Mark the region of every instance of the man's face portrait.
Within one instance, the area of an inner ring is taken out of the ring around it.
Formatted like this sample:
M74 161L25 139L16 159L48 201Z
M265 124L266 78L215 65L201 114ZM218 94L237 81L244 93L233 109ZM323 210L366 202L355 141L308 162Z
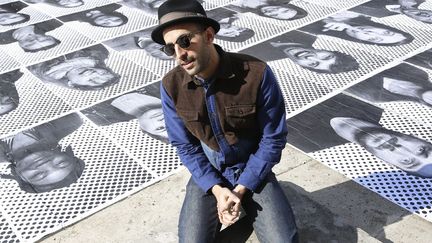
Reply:
M27 18L23 15L18 13L6 12L0 12L0 25L4 26L7 25L12 25L16 23L19 23L25 20Z
M81 0L56 0L57 4L63 7L70 8L77 7L82 5L85 3Z
M18 175L24 180L31 184L40 186L44 185L48 185L60 182L75 170L76 162L77 159L66 154L58 151L50 150L45 150L47 151L42 151L31 153L22 159L17 161L15 170Z
M87 67L83 66L85 67L80 67L74 68L67 73L67 77L69 81L70 86L75 87L83 86L92 87L100 87L114 79L118 77L109 70L103 68L93 67Z
M346 33L350 36L356 39L367 42L378 44L395 44L400 42L406 39L406 38L403 34L392 31L387 29L370 26L354 26L346 29Z
M124 20L117 16L107 15L103 14L99 16L98 17L94 18L94 23L99 26L106 27L116 27L121 25L124 24Z
M142 114L142 115L138 117L138 121L140 125L141 128L148 133L161 137L168 138L168 135L166 129L163 112L161 107L154 107L151 109L149 109Z
M229 24L220 24L220 29L217 34L217 36L220 36L232 38L240 36L245 30L247 30L246 28L233 25Z
M261 12L266 16L271 17L269 18L274 18L278 19L287 20L291 19L297 15L297 11L293 9L285 7L277 6L265 6L261 8Z
M423 9L403 9L402 12L406 15L416 20L427 23L432 23L432 11Z
M18 97L18 94L16 90L14 89L10 89L8 90L0 90L0 116L9 112L13 110L18 106L18 102L16 101L14 97ZM3 87L0 87L1 88L3 89Z
M41 49L54 45L58 42L57 41L54 37L40 34L30 34L32 35L27 35L22 38L18 40L18 45L25 50L35 51Z
M379 158L408 172L416 172L421 171L424 166L432 164L432 144L426 141L413 136L400 133L382 128L373 128L367 129L357 137L359 144ZM428 171L423 171L423 176L432 176L432 170Z

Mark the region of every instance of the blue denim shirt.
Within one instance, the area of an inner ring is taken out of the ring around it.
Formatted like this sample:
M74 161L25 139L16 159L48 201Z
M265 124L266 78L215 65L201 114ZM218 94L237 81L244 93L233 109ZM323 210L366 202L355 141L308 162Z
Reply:
M253 191L259 186L275 164L279 163L281 156L281 152L285 146L286 142L287 128L285 120L285 107L282 94L272 71L267 65L261 84L260 91L256 102L258 122L262 135L258 141L252 141L240 138L236 144L229 145L222 133L220 122L217 114L214 93L212 89L212 80L200 80L206 92L206 104L212 129L221 151L216 151L201 142L188 131L180 117L178 116L173 102L167 93L163 86L161 86L161 97L167 131L171 144L177 148L177 152L183 164L189 169L195 182L206 192L217 184L223 184L231 188L238 184L242 185Z

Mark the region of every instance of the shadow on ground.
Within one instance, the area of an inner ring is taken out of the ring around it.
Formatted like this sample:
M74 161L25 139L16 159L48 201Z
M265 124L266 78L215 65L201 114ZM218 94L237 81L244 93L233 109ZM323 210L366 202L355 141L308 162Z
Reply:
M349 181L325 188L312 192L307 192L302 188L290 182L280 181L281 185L293 208L297 223L301 242L336 242L351 243L358 242L358 229L365 231L372 237L382 242L393 242L386 238L384 227L399 221L402 217L411 213L352 181ZM244 222L240 221L239 222L223 231L220 235L218 242L230 243L247 242L252 232L252 228Z

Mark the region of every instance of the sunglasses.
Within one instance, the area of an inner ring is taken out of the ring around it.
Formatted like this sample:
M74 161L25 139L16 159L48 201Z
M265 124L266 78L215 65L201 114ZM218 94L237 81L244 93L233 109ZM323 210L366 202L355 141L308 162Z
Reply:
M178 44L182 49L186 49L190 47L191 43L191 39L197 34L203 32L204 32L204 30L200 30L202 31L193 32L185 34L179 36L175 42L176 43L170 43L160 48L160 50L164 52L167 56L173 56L175 53L175 44Z

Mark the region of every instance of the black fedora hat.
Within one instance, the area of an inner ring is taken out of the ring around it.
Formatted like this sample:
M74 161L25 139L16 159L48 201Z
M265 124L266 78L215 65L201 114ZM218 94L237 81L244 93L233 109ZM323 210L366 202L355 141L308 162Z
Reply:
M194 23L198 23L210 26L214 28L215 32L219 31L220 27L219 23L215 20L207 17L205 10L199 2L195 0L168 0L159 7L158 12L159 25L152 31L151 36L153 40L157 43L161 44L165 44L162 33L164 29L175 24L189 22Z

